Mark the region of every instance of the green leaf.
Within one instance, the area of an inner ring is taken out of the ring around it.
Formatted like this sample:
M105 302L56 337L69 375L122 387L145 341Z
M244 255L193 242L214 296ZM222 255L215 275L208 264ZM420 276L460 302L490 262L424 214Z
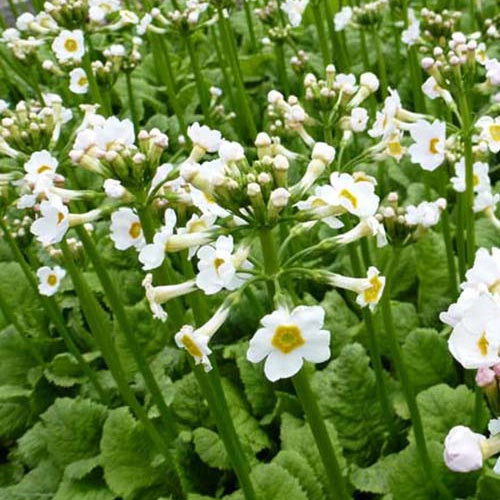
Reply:
M491 221L487 218L479 218L475 223L476 246L480 247L484 247L490 249L493 247L500 247L500 229L496 228Z
M72 387L75 385L83 383L87 379L80 365L72 354L65 352L56 355L47 367L44 372L45 377L52 383L61 387ZM89 363L100 357L100 352L91 352L83 355L85 361Z
M205 428L200 427L193 431L193 439L196 452L205 463L211 467L221 469L230 469L230 466L226 450L222 441L216 432Z
M192 426L202 426L209 417L209 411L206 402L193 373L189 373L167 388L169 395L168 397L172 397L172 408L177 417L182 421Z
M455 383L456 379L456 373L452 359L449 354L446 341L436 330L420 328L412 331L407 337L403 346L403 353L404 359L409 375L414 387L417 392L431 386L442 382Z
M353 464L350 476L350 481L356 489L362 492L368 492L378 494L385 494L389 492L389 475L391 470L395 463L399 458L397 454L392 454L381 458L374 464L366 468L361 468Z
M463 385L453 388L445 384L439 384L423 391L417 397L417 402L419 406L423 425L427 439L443 442L450 429L458 424L475 428L474 421L475 397L474 392ZM478 431L483 430L486 426L489 419L489 412L483 400L481 400L479 419Z
M102 428L107 412L106 407L92 401L79 398L75 399L62 398L56 400L52 406L41 416L45 432L45 439L48 451L56 463L63 467L79 460L93 457L99 454L99 444L101 437Z
M52 500L113 500L116 496L103 484L96 484L95 480L91 479L77 480L79 481L69 480L66 479L61 482L58 490Z
M88 458L82 459L71 463L65 468L64 472L64 476L69 479L74 479L78 480L83 478L90 473L100 465L101 461L101 456L95 456Z
M128 497L139 489L162 483L167 470L165 464L151 465L158 462L158 454L155 447L144 430L142 425L135 420L127 408L119 408L111 411L104 425L101 446L102 464L106 481L111 490L117 495Z
M46 456L47 451L46 446L45 431L42 422L38 422L33 426L18 440L18 451L21 458L25 464L32 468L39 464Z
M255 486L256 494L257 498L261 499L285 500L308 500L307 495L301 487L298 479L294 477L283 468L273 462L269 464L260 464L253 468L251 473L251 477Z
M477 500L490 500L500 498L500 477L496 474L489 470L486 470L481 476L477 484L477 490L475 498Z
M333 421L341 443L346 452L354 454L357 460L369 462L373 459L381 444L385 428L380 404L378 398L374 373L370 367L370 361L363 347L359 344L352 344L344 347L337 359L332 360L325 369L314 374L313 385L322 414L325 418Z

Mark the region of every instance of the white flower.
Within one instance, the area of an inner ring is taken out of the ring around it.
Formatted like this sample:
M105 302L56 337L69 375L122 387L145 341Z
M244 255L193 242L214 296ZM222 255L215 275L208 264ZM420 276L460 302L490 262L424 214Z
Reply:
M480 138L486 141L488 145L488 147L492 153L498 153L500 150L500 116L493 118L489 116L483 116L477 121L476 126L481 129Z
M385 154L399 161L404 155L406 150L401 144L401 139L403 135L401 131L397 129L394 129L393 132L389 133L384 141L385 145Z
M445 439L444 446L444 461L449 469L456 472L468 472L480 469L483 464L483 459L481 443L486 440L485 436L473 432L470 428L460 425L452 428L449 432Z
M262 328L258 330L251 339L247 353L247 359L253 363L257 363L266 358L264 372L267 378L273 382L282 378L287 378L296 374L301 368L304 360L316 363L324 362L330 358L330 332L322 329L324 322L325 311L319 306L299 306L291 311L281 307L272 313L265 316L261 319Z
M375 216L371 216L360 220L360 221L355 227L348 231L333 238L334 241L341 245L346 245L365 237L372 236L376 236L377 247L382 247L387 244L387 240L384 225L380 222L379 222Z
M382 136L385 138L397 128L396 123L396 116L402 109L400 96L396 90L389 88L389 95L384 102L384 107L383 112L377 111L375 121L372 127L367 133L373 138Z
M426 81L422 85L422 91L429 99L433 100L437 98L443 98L446 103L451 103L453 99L450 93L439 85L433 76L429 76Z
M327 144L323 142L316 142L314 145L311 156L312 159L320 160L326 166L330 165L333 161L335 159L336 151L334 147Z
M209 230L215 228L214 223L215 225L216 216L212 214L205 214L200 216L197 214L193 214L190 219L186 224L184 228L178 228L178 234L191 234ZM198 246L194 246L189 248L188 259L191 259L196 253L199 247Z
M219 131L210 129L207 125L200 126L198 122L196 122L187 128L187 136L190 138L193 144L193 151L190 156L190 161L198 161L207 152L214 153L212 152L217 152L220 146L222 139L221 133Z
M89 0L88 4L89 6L89 18L91 22L98 23L102 23L105 19L108 14L117 11L121 8L121 4L120 0Z
M482 367L489 367L500 362L499 352L500 346L500 332L498 328L500 320L500 307L489 294L483 294L474 299L462 319L454 328L447 343L451 354L466 369L476 369Z
M57 243L61 241L69 228L69 211L60 198L55 197L41 202L40 209L42 216L35 220L32 224L30 229L31 233L36 236L38 241L43 245L47 245Z
M488 214L488 211L495 211L497 205L500 200L500 193L494 193L490 190L484 190L477 194L474 200L474 204L473 209L475 213L484 211Z
M404 217L406 222L410 226L420 226L426 228L432 227L438 223L443 206L444 199L441 199L435 202L429 202L425 201L416 206L410 205L406 207L406 213Z
M473 266L466 273L466 282L462 285L463 289L472 287L481 292L500 293L500 249L495 247L490 252L484 248L477 249Z
M120 150L124 147L129 147L134 145L135 139L135 134L132 121L128 119L120 120L117 117L113 116L108 118L102 123L94 127L94 131L95 143L98 148L104 152L115 150Z
M43 176L53 178L56 172L58 165L57 159L50 154L47 150L42 150L31 154L30 158L24 165L24 169L26 172L25 180L31 183L35 184L40 177Z
M376 306L379 302L383 294L386 279L384 276L380 276L379 270L373 266L369 266L367 274L367 279L369 286L358 294L356 301L361 307L369 306L370 310L374 310Z
M132 247L134 247L139 250L144 246L145 242L141 223L139 217L131 208L125 207L121 207L111 215L110 237L114 243L115 248L119 250L126 250Z
M176 215L173 209L167 209L164 215L165 223L160 230L153 238L153 242L145 245L140 251L138 259L143 265L143 270L150 270L161 266L165 257L166 248L168 240L172 235L177 221Z
M65 270L58 266L52 268L45 266L38 269L36 274L39 280L38 290L41 295L48 296L53 296L58 290L60 286L62 280L66 274Z
M371 182L365 181L357 181L351 174L334 172L330 178L330 183L336 192L339 204L343 206L348 212L361 218L374 215L378 208L379 204L379 198L374 191L374 186Z
M416 18L413 9L409 8L408 11L408 19L409 23L407 28L402 32L402 42L410 46L415 44L419 40L420 36L420 22Z
M196 285L208 295L214 294L223 289L234 290L238 288L246 279L237 272L238 268L249 268L249 263L245 261L249 250L245 248L233 254L234 245L232 236L219 236L215 244L202 246L197 252L199 273L196 277Z
M210 215L208 214L214 215L218 217L226 217L230 215L228 211L220 206L215 200L212 195L208 193L192 187L190 193L193 205L197 208L204 214Z
M351 114L349 120L352 131L357 132L362 132L366 129L369 117L366 109L361 107L357 107L351 110Z
M415 124L411 125L409 129L412 137L415 142L409 148L412 163L418 163L424 170L433 171L443 163L445 156L446 123L436 120L431 124L424 120L418 120Z
M471 288L465 288L461 293L457 301L449 306L448 311L440 313L439 317L442 322L454 328L464 317L467 311L481 293L475 288L469 287Z
M245 152L243 147L239 142L233 141L222 140L218 152L219 156L222 161L226 163L232 163L243 160L245 157Z
M290 23L292 27L296 27L300 25L304 11L308 4L308 0L286 0L281 6L282 11L286 13L288 17Z
M488 190L492 187L488 173L489 171L489 164L482 162L475 162L473 165L473 188L476 193ZM465 159L462 157L460 161L455 163L455 170L456 176L450 179L456 192L465 192L466 186Z
M126 189L122 185L120 181L115 179L106 179L103 184L104 191L109 198L116 199L121 199L126 193Z
M345 213L345 209L340 203L336 190L331 185L327 185L323 186L316 186L314 194L304 201L299 201L296 205L299 210L306 210L311 211L311 216L317 219L320 219L333 229L337 229L343 227L343 223L335 216Z
M500 85L500 62L496 59L490 59L485 62L486 76L489 81L491 85L496 86Z
M344 6L339 12L335 14L334 19L335 31L339 32L344 30L347 26L351 20L353 15L352 7Z
M145 289L146 296L152 313L154 318L165 322L168 316L166 311L162 307L161 305L174 298L188 294L197 289L194 280L190 280L183 283L173 285L155 286L152 285L153 278L152 274L148 273L143 280L142 285Z
M80 62L85 52L83 31L79 30L67 31L69 30L63 30L54 40L52 44L52 49L56 57L61 64L69 61L76 62Z
M69 73L70 79L70 83L69 87L70 91L76 94L85 94L88 92L89 86L88 78L86 72L81 68L75 68Z

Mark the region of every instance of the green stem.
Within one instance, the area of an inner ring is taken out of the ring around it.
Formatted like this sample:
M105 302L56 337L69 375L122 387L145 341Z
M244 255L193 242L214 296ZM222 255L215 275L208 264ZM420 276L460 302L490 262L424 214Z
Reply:
M134 92L132 82L131 71L125 71L126 85L130 111L134 128L136 137L139 131L139 122L136 105L134 97Z
M339 70L346 73L349 73L349 65L345 47L344 46L343 39L335 30L333 21L334 15L338 10L337 4L333 9L330 1L326 1L324 2L326 17L326 21L331 44L332 61L337 65Z
M12 0L7 0L9 7L13 16L16 18L19 16L19 11L17 7L15 2Z
M327 476L331 498L335 500L345 500L351 497L348 494L345 480L342 474L341 468L332 444L324 421L320 413L316 397L312 391L306 369L302 368L293 378L293 382L295 390L303 408L324 465Z
M360 29L359 32L361 51L362 58L364 71L368 71L369 69L369 61L367 47L366 42L366 38L365 33L363 29Z
M280 86L286 96L289 94L289 83L286 68L286 64L285 60L283 40L277 40L274 44L275 51L277 64L278 78Z
M326 66L331 63L331 57L328 45L328 42L325 30L323 15L321 11L320 3L316 0L311 3L311 7L313 15L321 51L323 61L323 65Z
M263 256L265 273L267 278L266 283L268 289L269 301L272 302L275 292L273 280L274 275L279 271L280 267L274 240L272 233L272 228L261 228L259 235Z
M381 92L384 99L387 97L388 80L385 59L379 34L378 35L377 27L373 27L372 33L375 45L377 56L377 61L379 72Z
M247 24L250 41L251 51L255 53L257 46L254 27L253 21L253 17L249 3L249 0L242 0L243 5Z
M388 337L392 354L392 360L397 374L400 381L403 393L410 413L415 441L418 453L429 484L442 499L452 499L451 495L435 472L434 466L429 455L418 404L417 403L415 392L407 371L398 337L395 330L393 320L390 300L392 279L396 268L401 248L397 247L393 249L386 276L386 282L381 304L383 320Z
M457 194L457 222L456 220L457 229L456 233L458 254L458 264L460 281L464 281L467 267L466 264L465 231L464 225L465 217L465 202L463 194Z
M192 42L190 33L186 33L185 36L186 47L190 58L195 80L196 86L201 107L203 113L206 121L209 125L211 122L209 101L210 100L207 88L206 87L205 82L200 65L197 51L194 47Z
M153 402L157 407L163 422L164 428L170 440L174 440L177 434L177 427L171 410L166 404L159 386L152 372L147 359L140 345L135 336L134 331L123 306L121 299L104 263L101 258L97 249L92 239L82 225L75 228L75 229L96 272L112 310L124 335L138 368L151 395Z

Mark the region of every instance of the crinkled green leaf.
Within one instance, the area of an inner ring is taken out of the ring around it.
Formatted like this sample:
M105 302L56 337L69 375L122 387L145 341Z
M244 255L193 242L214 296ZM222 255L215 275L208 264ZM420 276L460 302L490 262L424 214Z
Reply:
M112 500L117 497L103 484L96 484L96 481L91 479L77 480L78 481L64 479L61 483L53 499L54 500Z
M309 500L304 490L301 488L299 480L293 476L283 468L273 462L269 464L260 464L253 468L251 475L256 492L256 496L260 499L286 500Z
M193 439L196 452L205 463L211 467L222 469L229 469L230 467L228 456L223 443L218 434L212 430L200 427L193 431Z
M385 494L389 492L389 475L394 464L399 459L397 454L392 454L381 458L374 464L369 467L363 468L357 467L354 463L349 477L351 482L356 489L362 492L368 492L378 494Z
M176 381L168 388L168 392L172 394L172 408L174 412L181 421L193 426L201 426L205 424L209 414L208 407L193 373L189 373L180 379Z

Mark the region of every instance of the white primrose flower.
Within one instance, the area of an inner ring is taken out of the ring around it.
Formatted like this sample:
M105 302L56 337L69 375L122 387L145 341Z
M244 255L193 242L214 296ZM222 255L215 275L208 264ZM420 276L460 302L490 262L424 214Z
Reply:
M500 62L496 59L488 59L484 65L486 69L486 77L490 84L494 86L500 85Z
M422 85L422 91L429 99L433 100L437 98L441 98L447 103L451 103L453 100L450 92L440 86L436 80L433 76L429 76L426 81Z
M114 199L120 199L124 197L126 193L126 190L123 186L119 180L109 178L105 180L103 184L103 188L107 197Z
M202 214L204 215L193 214L190 219L186 224L185 228L179 228L177 232L180 234L191 234L209 230L218 227L215 226L216 216L212 214ZM198 250L199 246L194 246L189 248L188 255L188 259L191 259L195 255Z
M42 201L40 205L41 216L33 222L30 229L31 233L35 235L38 241L44 246L60 242L63 238L69 228L69 213L68 209L63 203L61 199L57 197L50 198L52 199Z
M480 292L487 292L495 294L500 294L500 249L495 247L491 249L491 253L485 248L481 248L477 250L473 266L466 273L466 281L462 284L462 288L474 288Z
M335 158L336 152L335 148L323 142L315 142L311 155L312 160L318 160L324 163L325 167L331 164Z
M89 83L87 75L85 71L81 68L74 68L69 74L70 79L70 83L69 87L70 91L76 94L87 94L89 87Z
M346 210L340 203L336 190L331 185L326 185L322 186L316 186L313 196L308 197L306 201L299 201L294 205L300 210L306 210L311 212L311 217L315 219L319 219L333 229L337 229L343 227L344 223L335 216L338 215L342 215Z
M490 213L494 213L496 207L500 200L500 193L494 193L490 190L483 190L477 194L474 200L474 204L473 209L475 213L483 212Z
M395 129L387 135L382 144L385 146L385 154L393 158L398 162L404 155L407 149L401 145L401 141L403 134L401 130Z
M467 311L474 302L476 298L480 295L480 291L473 287L463 289L457 301L449 306L448 310L440 313L439 317L440 321L454 328L464 317Z
M374 138L379 137L386 137L396 129L397 129L396 116L402 109L401 100L399 94L396 90L389 88L389 95L384 102L384 107L382 111L377 111L375 121L372 127L368 132L369 135Z
M153 238L153 242L145 245L141 250L138 258L142 265L143 270L149 270L157 268L163 263L165 256L168 239L173 235L174 229L177 222L177 218L174 210L169 208L165 211L164 218L165 223L160 230Z
M52 178L55 176L58 165L58 160L54 157L46 150L36 152L32 153L28 161L24 165L24 170L26 171L25 180L31 183L35 184L41 176Z
M484 191L490 190L491 186L489 175L489 164L482 162L475 162L473 165L473 187L475 192L478 193ZM465 192L466 186L465 159L462 157L459 161L455 163L455 176L450 179L452 183L454 190L458 192Z
M220 328L226 320L229 314L230 308L229 300L223 303L212 317L202 326L196 329L189 325L184 325L181 329L175 336L175 340L178 347L185 349L194 359L196 364L203 364L205 371L210 371L212 367L208 356L212 353L207 344L213 336Z
M224 163L228 164L237 162L243 160L245 157L245 152L243 146L239 143L235 141L228 141L223 139L220 144L218 152L219 157Z
M482 116L476 123L476 127L480 129L480 138L486 141L489 149L492 153L498 153L500 150L500 116L493 118L489 116Z
M408 11L408 26L402 33L402 41L407 45L413 46L419 40L420 36L420 23L416 17L413 9L409 8Z
M114 116L111 116L101 123L95 126L93 131L94 133L95 144L101 151L106 152L116 150L120 150L127 147L133 146L135 141L135 136L134 127L132 121L128 119L121 120Z
M108 14L118 11L121 7L121 3L120 0L89 0L88 4L89 6L89 17L90 21L95 23L102 24Z
M190 138L193 144L193 148L188 161L199 161L207 152L212 153L217 152L221 144L222 138L220 131L210 129L209 127L205 125L201 126L197 121L188 127L187 132L188 137Z
M339 32L344 30L347 26L351 20L353 16L353 12L351 7L344 6L339 12L335 14L334 19L335 31Z
M53 296L58 290L60 286L62 280L66 274L65 270L58 266L51 268L47 266L43 266L37 270L37 276L39 280L38 290L41 295L48 296Z
M79 30L67 31L69 30L63 30L54 40L52 44L52 49L56 57L60 63L73 62L80 62L85 52L83 31Z
M416 206L410 205L406 207L406 213L404 216L406 223L410 226L420 226L424 228L428 228L438 224L442 210L446 207L446 200L442 198L434 202L429 202L425 201Z
M261 320L262 327L254 335L250 341L246 359L253 363L257 363L266 358L264 372L267 378L272 382L295 375L301 368L304 360L316 363L324 362L330 358L330 332L323 329L325 312L321 306L298 306L290 312L287 308L280 308L270 314L264 316Z
M200 210L203 214L208 215L213 215L217 217L227 217L231 214L227 210L223 208L216 202L214 198L210 193L191 187L190 192L192 202L194 206Z
M466 369L476 369L482 367L490 367L500 362L499 352L500 346L500 333L498 326L500 319L500 305L488 294L482 294L472 301L461 321L455 326L448 340L448 347L453 357Z
M449 469L456 472L468 472L480 469L483 465L483 455L481 445L487 438L483 435L473 432L470 428L460 425L452 428L449 432L445 439L444 446L444 461Z
M248 255L248 248L244 247L233 253L234 245L232 236L219 236L215 244L202 246L197 252L199 272L196 277L196 285L208 295L214 294L223 289L232 290L239 288L246 278L242 274L237 272L240 268L247 269L252 266L246 259Z
M308 0L287 0L281 4L281 9L288 17L290 23L292 27L296 27L300 25L302 18L304 12L308 4Z
M139 251L145 244L145 240L140 220L138 216L131 208L126 207L122 207L111 214L110 236L117 250L126 250L134 246Z
M424 120L419 120L409 127L410 133L415 143L410 146L408 150L411 156L411 161L420 165L424 170L433 171L443 163L445 156L446 124L436 119L432 124Z
M356 107L352 109L351 114L349 120L350 125L353 132L362 132L366 129L369 117L368 113L366 109L361 107Z
M348 231L333 238L335 242L341 245L347 245L364 237L375 236L376 238L377 247L382 247L387 244L387 240L384 226L375 216L371 216L361 219L360 221L355 227Z
M183 283L173 285L155 286L152 285L153 278L152 274L148 273L143 280L142 285L145 289L146 296L154 319L158 319L164 322L167 320L168 316L166 311L162 307L163 304L170 300L190 293L196 290L196 285L195 280L190 280Z
M377 210L379 205L379 198L375 193L373 184L369 181L359 180L355 179L351 174L335 172L330 175L330 183L336 192L338 201L348 212L361 218L373 216Z

